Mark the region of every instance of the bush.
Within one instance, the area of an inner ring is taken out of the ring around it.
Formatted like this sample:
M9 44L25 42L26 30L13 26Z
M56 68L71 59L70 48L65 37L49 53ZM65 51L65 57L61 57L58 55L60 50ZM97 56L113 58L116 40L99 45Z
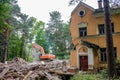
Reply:
M116 68L116 75L119 76L120 76L120 65L119 61L116 61L115 70Z
M100 71L100 73L103 78L107 78L108 73L107 75L107 69L104 69Z
M63 52L64 53L59 53L56 55L58 59L61 59L59 60L63 59L68 60L70 56L69 57L69 53Z

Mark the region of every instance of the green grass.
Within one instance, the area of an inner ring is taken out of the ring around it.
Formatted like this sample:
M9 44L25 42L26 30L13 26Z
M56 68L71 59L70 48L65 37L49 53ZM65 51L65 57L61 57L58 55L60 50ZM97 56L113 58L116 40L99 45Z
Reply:
M102 77L100 74L88 74L76 73L78 74L74 75L75 76L70 79L71 80L107 80L103 78Z
M81 73L77 73L77 74L73 76L70 80L106 80L108 79L101 74L89 74ZM111 79L114 80L120 80L120 76L119 78Z

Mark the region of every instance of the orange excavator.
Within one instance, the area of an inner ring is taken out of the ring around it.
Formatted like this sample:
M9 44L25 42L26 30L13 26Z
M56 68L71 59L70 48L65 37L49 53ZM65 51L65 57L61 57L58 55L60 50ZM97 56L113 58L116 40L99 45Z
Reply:
M33 49L38 49L40 52L40 57L39 55L40 60L44 60L53 59L55 58L55 55L51 54L45 54L44 48L41 46L37 44L33 43L32 46Z

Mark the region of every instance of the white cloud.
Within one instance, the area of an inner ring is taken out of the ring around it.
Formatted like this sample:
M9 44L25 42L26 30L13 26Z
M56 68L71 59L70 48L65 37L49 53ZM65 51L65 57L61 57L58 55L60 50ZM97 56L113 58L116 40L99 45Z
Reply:
M47 23L48 22L50 17L49 14L50 12L54 11L58 11L60 12L62 16L62 20L67 21L69 20L70 16L70 15L72 11L75 7L76 6L68 6L68 4L69 0L18 0L18 3L21 8L21 12L22 12L31 16L35 17L39 20L41 20ZM96 7L97 1L98 0L86 0L86 3L90 5L91 6Z

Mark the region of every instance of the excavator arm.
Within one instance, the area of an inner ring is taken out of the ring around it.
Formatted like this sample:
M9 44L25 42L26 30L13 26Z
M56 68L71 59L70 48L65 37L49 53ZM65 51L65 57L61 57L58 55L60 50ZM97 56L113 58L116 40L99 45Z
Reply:
M38 49L40 52L40 53L45 54L43 47L39 45L33 43L32 46L32 48Z

